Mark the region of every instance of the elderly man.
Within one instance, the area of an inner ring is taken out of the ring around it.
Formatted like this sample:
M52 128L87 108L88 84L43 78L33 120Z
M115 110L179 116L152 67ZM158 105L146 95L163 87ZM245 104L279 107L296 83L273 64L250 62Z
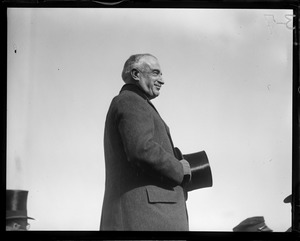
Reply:
M160 66L157 58L150 54L138 54L130 57L125 63L122 75L125 84L118 95L112 101L106 117L104 140L106 175L105 191L102 212L100 230L123 230L146 231L188 231L188 220L186 206L186 194L183 187L190 181L191 175L189 163L183 159L179 161L174 154L174 148L168 127L160 116L150 100L158 97L164 83Z

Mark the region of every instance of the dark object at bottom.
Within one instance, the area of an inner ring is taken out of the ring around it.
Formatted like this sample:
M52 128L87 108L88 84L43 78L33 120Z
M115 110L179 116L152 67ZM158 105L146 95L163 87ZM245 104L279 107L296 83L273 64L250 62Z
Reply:
M273 230L268 227L265 223L264 217L262 216L254 216L256 217L251 217L244 220L236 226L233 229L234 232L273 232Z

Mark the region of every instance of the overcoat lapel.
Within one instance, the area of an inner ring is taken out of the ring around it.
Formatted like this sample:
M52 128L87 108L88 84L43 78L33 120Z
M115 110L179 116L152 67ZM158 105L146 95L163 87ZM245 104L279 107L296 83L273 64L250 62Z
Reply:
M171 136L169 128L165 122L164 121L159 114L157 110L150 100L148 99L147 98L148 103L152 106L157 113L164 124L167 134L171 143L174 154L175 154L174 150L174 146Z

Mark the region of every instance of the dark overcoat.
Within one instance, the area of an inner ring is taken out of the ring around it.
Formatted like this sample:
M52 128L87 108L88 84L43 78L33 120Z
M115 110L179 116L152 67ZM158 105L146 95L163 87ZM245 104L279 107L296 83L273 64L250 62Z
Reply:
M185 194L181 184L184 177L184 173L182 165L174 156L172 140L170 136L169 129L143 91L137 86L130 84L125 84L119 94L112 101L107 116L105 125L104 144L106 173L105 190L101 219L100 230L122 230L145 231L188 231L188 223Z

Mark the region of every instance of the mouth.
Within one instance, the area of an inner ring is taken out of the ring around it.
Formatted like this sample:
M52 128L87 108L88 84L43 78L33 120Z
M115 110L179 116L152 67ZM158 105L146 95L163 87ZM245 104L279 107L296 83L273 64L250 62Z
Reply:
M155 85L156 89L160 90L161 88L161 86L159 85Z

